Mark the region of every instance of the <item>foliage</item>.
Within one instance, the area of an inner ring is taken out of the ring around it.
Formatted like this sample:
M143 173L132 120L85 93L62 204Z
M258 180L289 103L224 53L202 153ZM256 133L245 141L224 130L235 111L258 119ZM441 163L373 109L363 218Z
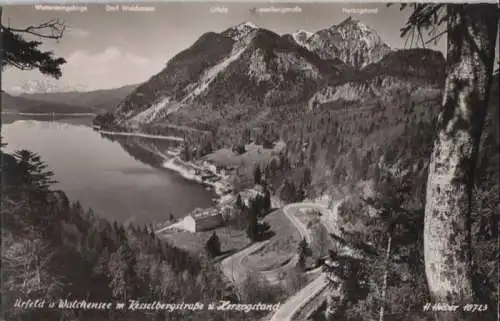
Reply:
M299 244L298 247L298 252L299 260L297 264L301 271L305 271L306 267L306 257L310 255L311 251L308 244L306 239L304 237Z
M242 194L238 194L235 204L235 208L238 209L242 210L245 206L245 205L242 200L241 195Z
M215 230L209 239L208 239L206 243L205 248L209 256L213 258L221 254L221 246L219 238L216 233Z
M261 184L262 173L259 165L256 165L254 169L254 183L257 184Z
M425 279L423 251L423 205L426 171L422 170L416 172L396 173L382 170L375 186L376 193L367 199L361 200L354 199L345 203L339 210L339 215L345 222L343 236L349 235L348 240L362 249L368 249L363 259L356 263L354 270L339 274L344 281L346 297L342 309L338 312L347 320L360 320L377 319L382 303L386 310L384 320L418 320L421 316L422 302L427 302L429 298ZM393 245L389 257L386 256L387 236L392 238ZM385 300L383 296L383 282L385 273L389 274ZM350 273L354 273L354 277L349 280ZM339 263L339 257L332 258ZM373 213L369 208L375 208ZM361 296L355 294L365 293Z
M74 320L74 315L68 310L22 310L10 309L16 297L58 299L71 294L71 298L82 299L90 298L94 301L125 300L131 299L147 301L151 300L189 302L207 302L222 297L225 287L222 275L202 258L196 257L158 238L149 227L130 225L126 227L116 222L111 223L94 215L92 211L85 211L78 202L71 203L61 191L52 191L50 184L51 173L36 154L24 150L21 159L2 153L3 217L2 233L3 302L7 308L3 310L7 319L26 320ZM111 311L104 312L80 311L77 319L98 321L113 318L124 320L177 320L181 318L188 320L197 320L202 316L198 313L207 313L206 317L215 317L209 312L196 312L182 311L182 316L177 312L166 314L160 312L148 313ZM241 315L228 312L226 320L240 320Z
M247 210L246 212L248 221L246 231L249 238L253 241L257 241L259 238L259 233L258 218L257 213L253 210Z
M37 26L30 26L23 29L19 29L8 27L1 25L2 41L1 53L2 61L1 70L8 66L11 66L21 70L30 70L37 69L43 74L58 78L62 77L61 66L67 61L63 58L55 58L53 52L49 51L43 51L39 48L42 42L38 41L28 41L22 35L31 35L39 38L52 39L60 39L63 35L65 27L60 21L52 20L41 24Z

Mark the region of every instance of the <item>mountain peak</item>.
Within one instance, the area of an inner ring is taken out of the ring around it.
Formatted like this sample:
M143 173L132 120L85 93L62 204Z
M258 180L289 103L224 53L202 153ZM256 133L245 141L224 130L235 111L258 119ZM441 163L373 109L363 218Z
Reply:
M356 69L359 69L369 64L379 60L391 50L384 42L375 30L360 21L349 16L348 18L337 24L319 31L305 41L303 46L316 53L323 59L333 59L338 58Z
M222 33L225 36L231 38L235 40L240 40L246 36L254 31L259 29L259 27L253 23L248 21L246 21L239 24L229 28Z
M300 29L293 33L292 36L296 43L302 46L307 47L307 43L306 45L307 40L313 36L314 34L314 33Z
M249 28L253 29L258 29L259 27L253 23L249 21L246 21L239 24L234 28L239 29Z
M375 32L374 30L359 20L351 17L350 15L349 17L344 20L337 25L332 26L330 29L337 29L335 30L342 29L357 29L364 33L371 33Z
M9 93L16 95L26 94L45 93L49 93L66 92L75 91L79 92L88 91L88 89L85 85L69 83L61 81L54 81L50 79L43 79L41 80L30 80L26 82L20 86L15 86L9 89Z
M301 35L309 37L313 35L314 33L301 29L298 30L293 34L297 35Z
M348 17L339 24L340 25L350 23L355 23L360 21L356 19L355 19L351 16Z

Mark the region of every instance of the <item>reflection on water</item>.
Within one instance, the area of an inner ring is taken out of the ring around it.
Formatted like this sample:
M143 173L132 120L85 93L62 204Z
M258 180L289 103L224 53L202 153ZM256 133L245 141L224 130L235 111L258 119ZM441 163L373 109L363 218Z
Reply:
M169 157L168 152L179 148L179 142L160 139L139 137L127 136L115 136L103 134L99 134L104 138L117 143L131 156L135 159L143 163L145 163L157 168L162 166L163 162Z
M88 116L75 116L61 115L41 114L36 116L30 115L31 116L26 116L18 114L6 113L2 113L2 125L10 124L16 121L23 120L36 120L42 122L51 122L66 123L76 125L82 125L91 126L92 122L92 118Z
M211 206L214 194L208 191L201 185L187 181L177 174L161 168L164 158L155 153L159 151L166 154L169 149L175 148L172 142L131 137L105 138L88 126L78 125L66 119L64 123L34 120L19 120L2 126L3 141L7 143L6 151L10 152L21 149L26 149L39 153L48 165L56 174L56 178L59 182L57 187L65 190L70 198L80 200L84 206L92 207L96 213L113 220L126 221L134 221L139 224L159 222L167 219L170 213L176 216L183 216L197 207ZM84 123L81 118L79 122Z

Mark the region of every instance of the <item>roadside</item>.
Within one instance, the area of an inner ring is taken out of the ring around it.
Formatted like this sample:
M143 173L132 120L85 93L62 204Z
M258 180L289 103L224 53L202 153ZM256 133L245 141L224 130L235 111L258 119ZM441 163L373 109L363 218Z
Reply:
M270 321L290 321L294 320L294 316L300 312L305 306L313 300L319 297L322 291L326 288L328 284L324 275L323 274L318 277L280 306L279 310L271 317Z
M310 244L314 241L313 230L308 227L310 210L321 211L321 222L329 233L338 232L335 217L338 205L334 206L333 211L314 203L296 203L284 206L282 209L269 214L265 220L276 233L267 240L250 244L244 231L237 231L229 227L220 227L210 231L194 233L180 230L182 221L161 228L157 232L175 245L196 253L204 251L204 245L214 230L220 239L223 255L229 255L220 261L221 272L235 285L242 284L250 273L258 273L271 285L281 283L285 275L296 267L299 259L297 251L299 242L304 239ZM217 151L193 162L181 161L178 148L175 153L163 154L158 150L153 151L166 159L163 166L179 173L184 177L216 188L218 198L216 206L221 209L225 206L233 207L237 194L245 194L253 189L253 171L256 165L268 162L276 156L276 150L272 149L265 150L260 146L249 144L241 155L227 149ZM320 268L301 274L312 281L290 297L272 317L271 321L292 321L295 315L307 312L306 308L313 301L324 300L322 293L326 286L326 280Z
M249 244L249 240L245 232L246 231L240 231L227 227L221 227L214 230L208 231L202 231L194 233L185 230L173 228L165 229L162 231L158 231L157 234L175 246L186 250L191 253L196 254L206 253L205 244L215 230L220 241L221 249L221 253L231 253L239 251L245 248Z
M282 305L278 311L273 314L271 318L265 320L276 321L286 321L305 320L325 302L328 295L341 295L334 289L327 289L328 282L325 274L321 272L321 267L316 269L319 275L316 279L294 295ZM330 234L337 235L338 228L337 223L338 208L344 200L339 200L333 203L332 209L327 208L323 205L312 203L296 203L285 206L286 212L289 212L290 216L297 224L298 228L308 231L305 220L301 221L298 217L302 217L304 219L304 215L294 215L290 212L294 210L305 214L312 210L321 212L321 221ZM350 246L346 245L337 248L339 254L350 256L358 256L357 252L353 250Z
M296 267L298 261L297 248L298 244L303 237L309 238L305 229L299 229L294 221L287 215L285 210L281 209L270 214L263 220L270 224L270 230L276 232L270 239L252 244L252 245L244 250L226 258L221 263L221 269L226 277L234 282L239 283L243 281L248 273L252 272L256 272L260 274L271 284L275 284L279 283L287 272Z

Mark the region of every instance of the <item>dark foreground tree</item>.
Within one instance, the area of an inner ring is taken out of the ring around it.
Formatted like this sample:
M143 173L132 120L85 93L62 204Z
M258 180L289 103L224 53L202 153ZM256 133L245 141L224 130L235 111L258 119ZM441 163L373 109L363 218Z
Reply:
M299 259L297 264L299 268L303 271L305 271L306 267L306 259L307 257L310 253L310 249L308 244L306 238L303 238L299 244L298 247L298 255Z
M259 234L259 230L258 232L259 227L258 222L258 217L256 212L252 210L246 210L244 211L247 216L247 230L246 228L247 236L254 242L258 240Z
M211 258L213 258L221 254L221 246L219 238L216 233L215 230L213 233L206 243L205 248L208 254Z
M261 184L262 173L260 167L260 165L256 165L254 169L254 183L257 184Z
M50 20L38 25L34 25L23 28L15 28L1 24L0 27L2 43L0 47L1 49L1 65L2 71L6 66L11 66L21 70L38 70L43 74L51 76L57 79L62 76L61 67L67 61L63 58L57 58L52 51L43 51L39 48L42 43L41 41L27 40L22 35L28 35L39 38L58 40L62 38L65 30L65 25L58 20ZM2 7L0 7L0 16L2 13Z
M397 225L407 223L409 219L408 214L403 208L404 203L407 196L411 189L411 184L408 175L397 180L390 176L388 179L387 189L382 192L389 196L384 199L383 197L375 198L371 197L364 200L364 202L374 209L377 213L380 221L378 224L385 235L385 254L383 272L383 277L380 296L379 321L383 321L384 317L387 294L389 267L391 259L391 254L393 243L394 231Z
M23 185L27 186L30 185L42 190L46 190L53 184L58 183L53 179L54 173L46 168L48 167L41 159L40 155L34 153L27 150L20 150L15 152L13 156L15 157L19 164L19 166L23 173L22 180Z
M263 208L266 213L270 211L271 209L272 202L271 201L271 194L269 190L269 189L266 188L264 194L263 204Z
M433 35L440 25L447 23L447 29L442 32L447 34L447 75L442 108L438 120L437 134L431 158L427 184L424 235L425 266L428 285L433 301L436 302L460 305L475 302L475 292L472 280L471 243L471 229L470 218L474 177L480 141L487 109L495 55L495 44L498 31L498 6L494 4L475 4L455 5L433 4L414 4L406 27L402 29L404 36L416 31L421 40L421 29L430 30ZM465 320L478 317L473 313L464 314L458 313L439 313L438 320Z

